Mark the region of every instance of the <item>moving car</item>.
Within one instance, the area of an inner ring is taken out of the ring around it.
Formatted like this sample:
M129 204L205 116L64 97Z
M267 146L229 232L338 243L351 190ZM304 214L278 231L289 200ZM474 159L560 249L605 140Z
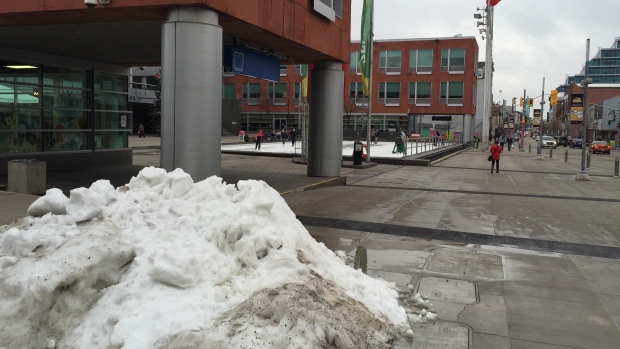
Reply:
M590 145L589 150L589 152L593 154L597 152L598 152L610 155L610 145L605 141L595 141Z
M557 148L557 144L555 139L551 136L543 136L542 141L541 147L543 148L547 147L551 148L552 146L554 149Z
M570 144L570 148L582 148L582 139L578 138L573 138L571 143Z

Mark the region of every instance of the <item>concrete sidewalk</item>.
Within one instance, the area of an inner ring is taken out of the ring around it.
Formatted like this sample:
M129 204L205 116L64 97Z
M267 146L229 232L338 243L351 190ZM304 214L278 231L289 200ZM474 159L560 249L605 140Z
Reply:
M291 208L313 236L331 249L345 251L353 262L356 255L365 256L363 265L357 265L371 275L393 281L399 286L404 306L416 291L430 298L439 317L438 321L423 324L413 323L414 341L400 340L394 348L617 348L620 341L620 220L620 179L613 177L614 158L620 154L591 156L590 182L574 181L580 165L580 149L568 149L568 162L564 162L564 148L556 149L550 160L548 148L543 151L545 159L541 161L527 151L532 140L526 139L526 152L503 151L499 174L491 174L487 154L470 149L427 167L408 167L382 164L363 170L342 168L348 185L305 190L329 179L306 177L306 166L292 163L290 159L227 154L222 155L222 178L231 184L241 179L262 179L282 193ZM85 186L100 178L110 179L114 185L126 184L131 174L148 165L158 166L159 152L153 138L129 140L134 149L134 166L127 168L85 169L79 173L61 173L65 188ZM5 224L25 215L25 210L37 197L0 192L0 224Z

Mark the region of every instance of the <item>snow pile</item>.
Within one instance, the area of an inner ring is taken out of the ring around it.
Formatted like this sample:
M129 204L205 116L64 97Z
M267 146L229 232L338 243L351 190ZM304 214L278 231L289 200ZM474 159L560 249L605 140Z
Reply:
M0 229L0 348L126 348L389 348L389 341L408 330L407 314L398 304L398 295L393 284L372 278L345 265L342 259L312 238L277 192L261 181L240 181L236 186L227 184L215 176L195 184L189 175L178 169L170 173L153 167L143 170L125 186L114 189L108 181L99 180L90 187L71 190L70 199L54 188L28 208L32 216Z

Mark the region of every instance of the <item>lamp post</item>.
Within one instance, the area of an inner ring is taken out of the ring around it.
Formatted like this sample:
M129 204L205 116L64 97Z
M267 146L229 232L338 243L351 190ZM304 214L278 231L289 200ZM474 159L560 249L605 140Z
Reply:
M545 79L543 76L542 92L540 104L541 108L540 111L540 123L539 140L537 150L537 156L536 160L543 160L544 158L542 155L542 146L543 138L544 132L543 134L544 122L543 118L544 110L544 89Z
M487 5L485 8L486 15L484 16L487 22L478 22L478 25L486 25L486 29L481 29L480 33L486 32L486 51L484 80L484 99L483 116L482 137L483 141L481 144L480 150L484 152L488 151L488 144L487 142L489 135L490 120L492 108L492 65L493 67L492 58L493 23L493 12L494 6ZM474 14L474 18L479 19L483 18L482 14Z
M587 132L587 127L589 112L589 107L587 103L588 97L588 85L592 83L592 79L589 76L589 65L588 63L589 59L590 39L587 39L586 55L585 72L585 79L580 83L584 86L583 108L582 131L581 166L580 171L577 175L575 179L583 181L589 181L590 179L588 174L586 170L586 154Z

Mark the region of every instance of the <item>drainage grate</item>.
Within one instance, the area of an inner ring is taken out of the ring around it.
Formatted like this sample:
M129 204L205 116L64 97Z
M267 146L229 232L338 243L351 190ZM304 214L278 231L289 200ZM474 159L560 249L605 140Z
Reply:
M427 270L436 272L473 277L495 279L504 279L503 264L501 256L470 251L463 251L448 249L438 249L432 255Z

